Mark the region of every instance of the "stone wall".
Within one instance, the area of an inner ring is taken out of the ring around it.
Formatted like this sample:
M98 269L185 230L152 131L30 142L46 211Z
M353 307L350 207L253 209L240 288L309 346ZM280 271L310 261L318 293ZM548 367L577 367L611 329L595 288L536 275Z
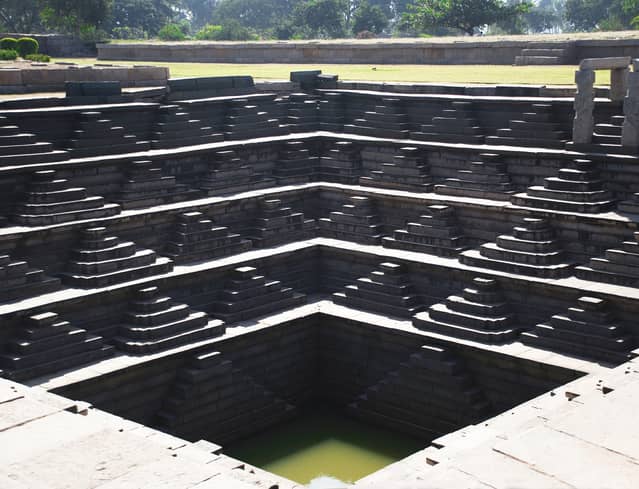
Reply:
M40 68L33 66L26 68L12 67L0 69L0 93L21 93L55 91L64 91L66 82L118 81L124 87L165 86L170 75L168 68L151 66L88 66L58 65L52 64Z
M105 60L174 61L237 63L323 63L388 64L497 64L510 65L523 49L542 46L548 48L565 49L574 54L573 64L584 58L626 55L639 57L639 41L634 39L618 40L591 40L544 42L518 41L514 40L498 41L485 38L473 41L453 42L431 42L427 40L330 41L206 42L111 44L98 44L98 59Z
M58 34L35 34L13 33L0 33L0 38L7 37L19 38L20 37L31 37L37 40L40 46L39 51L53 57L80 57L95 56L97 52L95 43L91 42L85 42L71 36Z
M321 314L288 321L257 331L219 340L207 345L142 363L117 372L70 384L55 390L57 394L90 402L99 408L136 421L155 426L176 382L176 374L199 355L214 351L221 352L221 359L232 362L233 370L249 377L273 396L273 402L284 401L295 408L317 401L329 402L344 411L361 395L390 373L399 369L424 343L424 338L417 334L377 328L362 322ZM490 404L486 416L494 415L579 376L578 372L460 345L428 340L431 345L448 349L471 376ZM400 382L394 391L398 404L414 405L414 389L420 387ZM245 436L263 428L263 419L256 417L243 428ZM246 395L227 400L232 405L246 403ZM206 438L206 433L190 432L187 439ZM216 438L214 442L230 442L234 438ZM359 418L358 411L351 408L348 412ZM264 409L255 401L254 409ZM441 389L456 388L442 384ZM432 419L433 427L441 421Z

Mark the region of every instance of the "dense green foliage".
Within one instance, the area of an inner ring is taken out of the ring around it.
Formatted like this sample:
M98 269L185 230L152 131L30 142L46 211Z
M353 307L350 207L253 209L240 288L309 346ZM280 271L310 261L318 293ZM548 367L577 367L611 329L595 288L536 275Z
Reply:
M0 60L5 61L9 61L17 59L18 55L17 51L9 49L0 49Z
M30 54L25 56L25 59L30 61L39 62L49 62L52 60L51 59L48 55L44 54Z
M207 40L285 39L388 36L471 35L481 33L510 33L561 32L573 30L605 30L639 28L639 0L0 0L0 32L56 32L73 34L86 41L159 38L170 40L194 39Z
M0 39L0 49L5 50L13 50L17 52L17 39L9 37L5 37L5 38Z
M161 28L158 32L158 36L161 40L168 41L182 41L186 39L186 35L180 25L175 23L168 23Z
M415 4L410 8L410 12L407 16L408 21L411 26L417 29L421 28L428 29L439 27L445 27L457 29L470 35L475 34L481 26L504 22L517 17L529 10L531 5L526 2L508 4L501 0L416 0Z
M37 54L39 49L39 43L35 39L27 37L22 37L17 40L16 50L20 56L24 58L29 55Z

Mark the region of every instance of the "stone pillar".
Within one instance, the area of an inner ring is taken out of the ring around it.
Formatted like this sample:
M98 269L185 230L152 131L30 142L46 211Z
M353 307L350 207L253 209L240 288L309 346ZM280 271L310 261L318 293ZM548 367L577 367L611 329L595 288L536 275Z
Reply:
M577 92L575 96L574 105L575 116L573 123L573 142L576 144L591 144L594 128L594 116L593 118L595 90L594 92L595 73L594 70L586 69L581 69L575 72L575 80L577 87Z
M619 68L611 69L611 80L610 97L612 101L622 101L626 95L629 71L628 67L623 68Z
M622 133L622 146L628 148L634 148L635 150L639 148L639 72L635 71L628 74L628 89L624 101L623 108L625 118Z

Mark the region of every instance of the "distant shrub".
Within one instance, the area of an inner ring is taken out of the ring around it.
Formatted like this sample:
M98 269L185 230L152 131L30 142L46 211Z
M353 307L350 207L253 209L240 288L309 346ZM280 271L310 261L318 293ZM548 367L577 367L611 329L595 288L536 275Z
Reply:
M9 37L5 37L5 38L0 39L0 49L5 50L12 50L17 51L17 40L14 38Z
M50 62L51 60L50 56L49 56L45 54L39 54L31 54L26 56L25 59L30 61L39 62Z
M223 27L220 25L216 25L206 24L201 30L196 33L195 38L198 40L219 40L223 30Z
M91 43L104 42L109 39L109 35L103 30L93 25L85 24L80 27L79 36L80 40L86 43Z
M372 39L376 37L376 35L372 32L367 30L363 30L365 31L358 32L356 36L357 39Z
M6 49L0 49L0 60L6 61L15 60L16 60L18 56L18 52L14 50Z
M186 36L182 29L181 25L173 23L165 24L158 32L158 36L161 40L168 41L182 41L186 39Z
M39 49L39 44L35 39L27 37L17 39L17 50L20 56L24 58L28 55L33 54L37 54Z
M259 38L255 32L249 28L243 26L238 22L234 20L230 20L223 24L222 25L218 40L242 41L249 40L257 40Z
M148 39L148 33L144 29L137 27L132 27L125 26L113 28L112 32L112 36L114 39L131 40L144 39Z

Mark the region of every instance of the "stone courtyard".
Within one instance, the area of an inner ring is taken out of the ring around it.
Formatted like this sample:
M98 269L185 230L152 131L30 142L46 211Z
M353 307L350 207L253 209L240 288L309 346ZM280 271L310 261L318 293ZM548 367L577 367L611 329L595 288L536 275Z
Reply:
M166 90L138 100L119 98L117 83L69 84L66 98L0 103L0 443L0 488L290 488L303 486L227 455L225 446L295 417L305 406L324 401L350 417L420 438L424 449L353 483L356 488L634 488L639 477L639 456L633 419L639 404L638 340L639 286L639 66L628 57L582 60L574 88L349 83L316 71L292 73L289 84L256 84L250 76L168 80ZM611 89L594 87L594 69L612 69Z

